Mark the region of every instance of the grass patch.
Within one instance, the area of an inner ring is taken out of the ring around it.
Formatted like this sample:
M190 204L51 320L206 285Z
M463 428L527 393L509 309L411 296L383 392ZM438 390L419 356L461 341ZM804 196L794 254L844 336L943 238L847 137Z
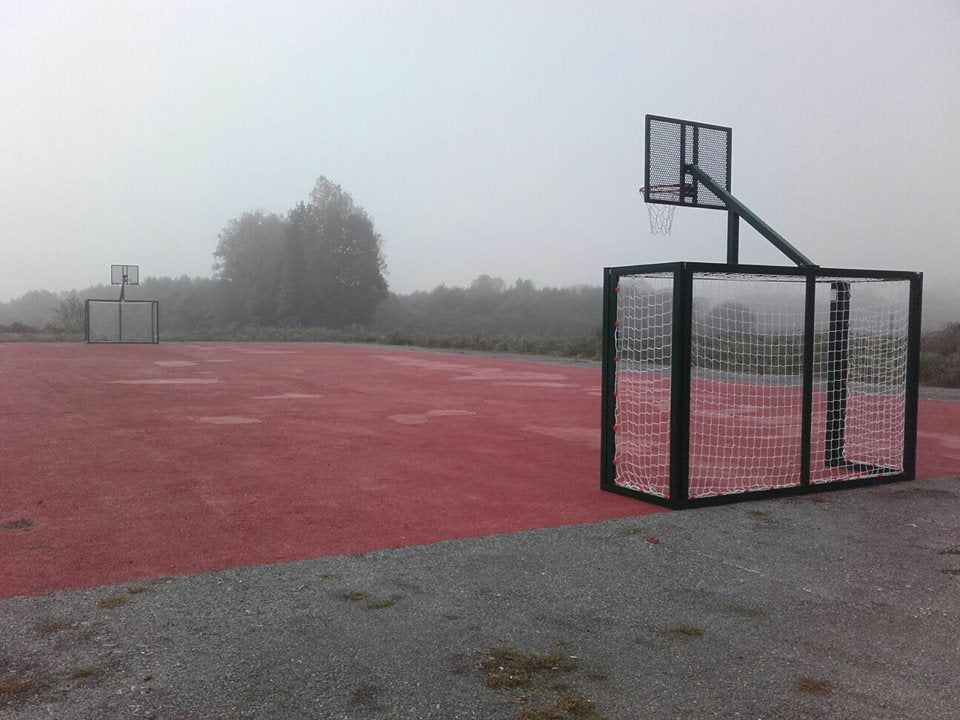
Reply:
M134 584L126 587L126 592L131 595L148 592L152 589L146 585L142 584Z
M640 525L632 525L626 527L622 529L622 534L626 536L644 536L647 534L647 530L644 526Z
M560 698L544 706L526 709L518 714L518 720L602 720L601 716L595 713L595 702L581 696L571 696Z
M99 599L96 604L100 609L113 609L124 605L127 603L128 599L126 595L115 595Z
M754 509L747 511L747 515L758 518L769 518L769 513L763 510L757 509Z
M510 648L492 648L484 653L481 659L479 671L488 687L503 688L526 688L531 686L534 676L545 673L571 672L577 668L577 661L570 656L555 652L542 654L528 653Z
M705 631L700 627L682 623L677 625L662 629L659 632L660 635L671 639L685 639L698 638L703 636Z
M834 691L832 684L828 681L815 678L808 676L799 676L794 683L795 687L798 691L810 694L825 696L831 695Z
M366 594L362 592L358 591L350 591L342 594L341 597L346 600L354 602L361 602L366 599Z
M42 635L51 635L64 630L70 629L72 626L68 623L64 621L56 619L52 619L39 622L34 626L37 632Z
M83 679L92 677L98 674L96 669L86 666L82 666L75 669L71 674L72 679Z
M382 691L380 687L370 684L361 684L353 690L351 694L350 705L357 708L380 709L378 698Z
M747 618L758 618L763 617L766 613L761 609L734 603L726 605L726 610L735 615Z
M960 545L956 545L958 546L953 546L940 551L939 555L960 555Z
M600 670L593 670L586 673L586 677L590 680L594 682L602 682L606 681L609 677L608 673L604 671Z
M954 568L947 567L943 568L939 571L943 574L953 576L960 576L960 568Z
M8 530L22 530L31 528L34 524L34 520L27 518L21 518L16 520L6 521L0 524L0 528Z
M395 595L390 597L380 598L375 598L370 600L365 603L365 607L368 609L373 610L386 608L396 604L399 598Z
M11 674L0 676L0 696L15 695L29 690L33 684L31 679Z

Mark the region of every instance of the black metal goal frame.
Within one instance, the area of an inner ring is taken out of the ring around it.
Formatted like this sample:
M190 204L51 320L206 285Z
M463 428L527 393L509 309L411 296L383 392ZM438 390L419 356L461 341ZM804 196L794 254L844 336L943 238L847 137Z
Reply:
M911 480L915 476L922 285L922 274L913 272L826 268L810 265L799 267L691 262L678 262L604 268L603 304L601 455L601 489L678 509L778 496L794 495L889 482ZM696 497L690 497L691 389L694 281L696 274L743 275L804 283L801 374L802 398L799 474L791 486ZM663 496L630 488L618 483L617 452L617 401L618 359L617 355L619 282L622 277L655 273L672 279L670 338L670 365L661 372L669 374L669 491ZM841 279L909 282L906 339L906 374L904 386L902 463L897 473L871 472L870 465L844 460L850 305L849 284ZM827 353L826 393L829 397L825 444L832 465L845 465L857 473L857 478L813 483L811 479L811 454L813 422L815 304L817 283L831 283L829 347Z
M159 328L159 302L155 300L96 299L85 299L84 342L90 344L159 344L160 333ZM130 339L129 332L126 338L124 337L123 314L123 307L133 305L149 305L151 322L150 329L150 339L145 340L139 339ZM117 306L117 323L115 339L97 339L91 337L91 314L90 309L92 303Z

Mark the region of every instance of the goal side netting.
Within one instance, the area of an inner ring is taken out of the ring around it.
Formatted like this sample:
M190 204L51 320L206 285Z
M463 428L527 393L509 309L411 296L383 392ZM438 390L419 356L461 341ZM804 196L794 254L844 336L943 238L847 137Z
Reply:
M725 272L690 272L683 292L677 295L677 272L640 272L618 276L612 291L616 308L608 335L609 370L613 375L605 416L607 484L666 499L682 487L685 500L905 475L909 458L908 417L912 398L908 368L911 355L911 283L910 279L778 273Z

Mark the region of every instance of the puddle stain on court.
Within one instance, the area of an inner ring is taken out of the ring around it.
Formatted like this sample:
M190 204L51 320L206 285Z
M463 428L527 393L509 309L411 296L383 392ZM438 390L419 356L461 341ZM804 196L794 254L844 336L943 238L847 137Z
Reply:
M254 399L264 400L275 399L306 399L321 398L324 396L319 394L297 393L284 393L280 394L254 396Z
M470 374L457 376L452 379L459 381L488 381L499 384L505 381L536 382L562 382L568 379L565 375L554 373L545 373L525 371L506 371L500 368L469 368L462 368Z
M108 381L108 384L143 385L186 385L215 384L221 381L215 378L154 378L152 379L128 380L120 380Z
M410 425L419 425L426 424L430 419L438 417L461 416L472 416L477 414L471 411L459 410L431 410L424 413L390 415L388 419L399 424Z
M553 388L568 388L577 387L576 385L569 383L545 381L500 381L493 383L498 386L515 386L530 387Z
M569 442L578 442L586 444L593 448L600 448L600 436L598 428L580 427L569 427L525 426L522 430L542 435Z
M0 529L7 530L28 530L33 527L35 523L32 518L18 518L18 519L0 522Z
M287 354L302 354L302 351L284 350L253 349L234 348L233 349L246 354L268 354L272 355Z
M210 417L203 417L197 418L195 422L204 424L221 425L235 425L259 423L262 421L258 419L238 416L212 416Z
M420 358L398 357L379 355L376 358L392 362L400 366L460 373L451 379L458 381L490 381L496 384L515 383L563 383L562 387L575 387L575 384L569 384L569 377L559 373L549 373L530 371L506 370L499 368L430 360ZM534 385L540 387L544 385Z

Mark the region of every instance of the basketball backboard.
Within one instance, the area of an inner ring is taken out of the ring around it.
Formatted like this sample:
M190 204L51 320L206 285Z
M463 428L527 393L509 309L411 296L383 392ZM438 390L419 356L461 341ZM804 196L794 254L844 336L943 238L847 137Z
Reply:
M687 171L687 166L696 165L726 191L730 193L732 134L732 128L653 115L646 115L644 200L649 203L713 209L727 209L727 204Z
M113 264L111 267L111 284L118 285L139 285L139 265L125 265Z

